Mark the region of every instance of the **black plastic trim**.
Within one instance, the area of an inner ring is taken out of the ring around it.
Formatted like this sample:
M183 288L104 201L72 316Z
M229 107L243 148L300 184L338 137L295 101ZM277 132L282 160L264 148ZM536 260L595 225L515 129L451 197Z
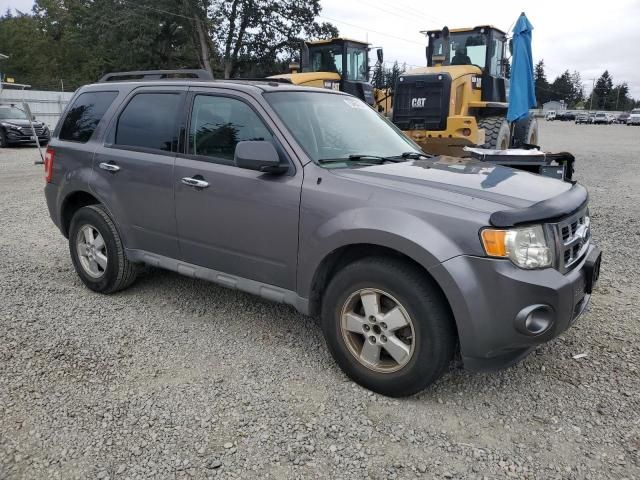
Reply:
M570 189L562 194L534 204L527 208L500 211L494 212L490 217L490 222L492 226L502 228L513 227L517 225L558 219L575 213L584 207L588 201L588 191L581 185L576 183Z

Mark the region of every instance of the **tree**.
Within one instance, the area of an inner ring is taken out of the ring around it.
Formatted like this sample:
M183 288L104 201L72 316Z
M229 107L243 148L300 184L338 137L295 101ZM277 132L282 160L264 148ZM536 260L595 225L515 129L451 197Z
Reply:
M535 65L534 72L534 79L536 95L539 104L541 105L551 100L551 93L550 86L547 80L545 71L544 60L542 59Z
M315 20L321 9L319 0L213 0L212 10L215 16L221 20L213 35L221 47L224 78L232 78L245 65L261 58L275 62L279 53L292 54L298 50L300 42L305 38L314 37L328 38L337 35L337 30L333 25L325 23L319 24Z
M387 88L395 88L396 83L401 74L407 71L403 64L402 70L399 66L397 61L395 61L391 69L387 70L386 75L385 83Z
M613 82L612 78L606 69L601 76L597 80L594 88L590 95L589 104L592 105L594 109L607 110L611 100L613 87Z
M23 83L30 83L35 88L58 89L62 78L66 89L74 89L83 84L94 81L107 72L128 70L198 68L207 69L217 77L249 72L262 75L282 72L298 50L302 38L325 38L339 35L334 25L314 21L321 9L318 0L36 0L32 15L10 12L0 18L0 46L11 57L2 63L2 71L11 74ZM230 16L236 6L234 21Z
M381 62L377 62L374 67L372 75L371 82L374 88L381 89L386 88L385 77L386 74L384 66Z

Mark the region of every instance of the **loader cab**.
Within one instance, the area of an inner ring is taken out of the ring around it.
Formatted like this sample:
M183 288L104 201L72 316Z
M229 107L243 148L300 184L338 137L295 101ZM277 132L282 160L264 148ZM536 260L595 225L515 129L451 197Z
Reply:
M308 51L302 54L302 72L329 72L340 74L340 84L326 82L325 88L333 88L357 96L373 106L375 100L372 86L368 83L369 77L369 64L368 57L369 45L363 42L342 38L337 38L329 40L323 40L306 42L305 47Z
M492 26L479 26L472 28L450 29L446 27L441 30L427 31L428 42L427 53L427 65L431 67L440 65L444 67L460 65L476 66L482 71L482 101L507 102L506 94L507 88L505 52L507 42L506 33Z

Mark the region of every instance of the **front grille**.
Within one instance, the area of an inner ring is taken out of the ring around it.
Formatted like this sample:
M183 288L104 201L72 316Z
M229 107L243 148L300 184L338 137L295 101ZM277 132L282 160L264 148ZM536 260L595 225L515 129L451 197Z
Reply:
M590 220L586 206L582 210L550 226L555 230L558 241L556 244L558 251L558 270L563 273L570 271L583 258L587 251L591 240Z
M24 135L29 135L29 136L33 135L33 131L35 130L35 134L39 136L41 136L44 132L44 127L38 126L34 126L33 130L30 126L26 126L28 127L21 127L19 128L20 132Z

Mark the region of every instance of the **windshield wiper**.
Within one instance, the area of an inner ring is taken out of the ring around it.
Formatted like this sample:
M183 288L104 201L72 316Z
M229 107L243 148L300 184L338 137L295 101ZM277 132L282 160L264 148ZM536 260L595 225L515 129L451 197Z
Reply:
M401 154L401 157L405 159L415 159L428 158L432 158L428 155L423 153L415 152L405 152Z
M416 152L406 152L395 156L384 156L365 154L350 154L347 158L324 159L317 160L321 164L327 163L354 162L362 161L371 163L372 161L381 164L385 162L391 162L395 163L407 161L409 159L429 158L427 155Z

